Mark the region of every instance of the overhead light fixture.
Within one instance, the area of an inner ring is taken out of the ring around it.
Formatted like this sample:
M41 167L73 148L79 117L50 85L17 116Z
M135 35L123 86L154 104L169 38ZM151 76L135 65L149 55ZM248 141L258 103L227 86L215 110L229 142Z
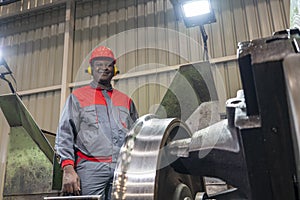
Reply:
M190 1L182 4L183 13L185 17L194 17L199 16L210 13L210 5L208 1Z
M199 26L212 23L217 21L216 20L215 15L213 10L211 7L210 0L170 0L173 5L175 10L175 14L178 16L181 16L187 28L188 27Z
M203 59L204 60L208 60L208 56L207 41L208 37L205 31L204 26L206 24L208 24L216 22L216 20L215 15L210 3L210 0L170 0L173 5L175 12L176 18L178 19L182 17L186 27L190 27L199 26L203 41L204 46Z

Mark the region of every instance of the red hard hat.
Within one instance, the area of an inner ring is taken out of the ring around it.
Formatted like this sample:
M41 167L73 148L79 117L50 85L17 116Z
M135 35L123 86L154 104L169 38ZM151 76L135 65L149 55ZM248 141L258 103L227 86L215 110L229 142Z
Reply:
M112 51L112 50L104 46L100 46L96 48L95 48L92 53L90 57L89 62L91 63L94 58L101 58L101 57L105 58L109 58L113 60L115 63L116 61L116 60Z

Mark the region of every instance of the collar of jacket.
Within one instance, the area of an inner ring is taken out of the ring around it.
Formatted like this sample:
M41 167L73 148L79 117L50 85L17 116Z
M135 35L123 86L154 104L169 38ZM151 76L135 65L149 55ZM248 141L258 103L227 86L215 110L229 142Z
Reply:
M113 89L111 84L108 85L110 86L107 86L97 83L94 81L93 80L90 84L91 87L95 89L105 90L110 91L114 90Z

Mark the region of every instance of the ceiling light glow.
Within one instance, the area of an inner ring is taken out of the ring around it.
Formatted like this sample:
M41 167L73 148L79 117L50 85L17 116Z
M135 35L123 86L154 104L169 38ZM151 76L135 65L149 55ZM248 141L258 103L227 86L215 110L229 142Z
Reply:
M187 2L182 5L184 15L189 18L190 17L200 16L206 14L210 13L211 12L210 7L210 5L208 1L206 0L201 0L199 1L191 1Z

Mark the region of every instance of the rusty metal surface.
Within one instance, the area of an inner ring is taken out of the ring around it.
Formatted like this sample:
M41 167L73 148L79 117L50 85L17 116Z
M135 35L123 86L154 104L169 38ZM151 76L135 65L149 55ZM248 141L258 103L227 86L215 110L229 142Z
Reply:
M17 94L7 94L9 95L4 95L0 96L0 106L11 128L23 127L22 131L23 130L28 134L44 153L46 155L50 162L53 162L54 150L31 115Z
M52 184L52 164L54 155L54 151L52 147L20 99L17 94L1 95L0 98L0 105L10 127L10 131L5 178L4 189L4 196L8 197L12 195L29 194L43 192L50 192Z
M33 141L30 137L24 130L22 127L11 128L9 143L6 170L3 196L7 198L17 195L24 195L40 193L46 193L52 191L51 187L52 179L52 164L45 155Z

